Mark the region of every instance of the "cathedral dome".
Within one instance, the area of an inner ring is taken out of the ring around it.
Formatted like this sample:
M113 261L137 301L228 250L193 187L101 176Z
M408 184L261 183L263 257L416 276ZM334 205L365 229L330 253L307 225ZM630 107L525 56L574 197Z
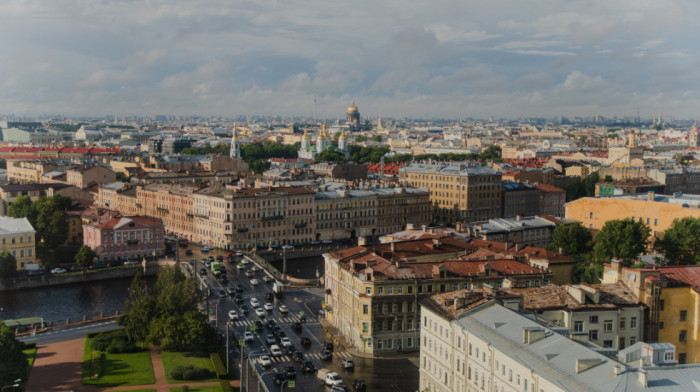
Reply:
M349 113L347 114L354 113L358 112L358 109L353 100L353 101L350 106L349 105L347 112Z

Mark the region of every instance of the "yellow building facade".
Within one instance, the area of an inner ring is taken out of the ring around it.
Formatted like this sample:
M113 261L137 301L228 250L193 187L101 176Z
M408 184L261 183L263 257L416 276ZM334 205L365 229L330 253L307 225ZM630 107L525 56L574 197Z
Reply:
M35 244L35 236L36 232L27 219L28 218L22 218L0 217L0 252L6 250L12 254L15 258L17 263L17 270L24 270L26 264L36 263Z

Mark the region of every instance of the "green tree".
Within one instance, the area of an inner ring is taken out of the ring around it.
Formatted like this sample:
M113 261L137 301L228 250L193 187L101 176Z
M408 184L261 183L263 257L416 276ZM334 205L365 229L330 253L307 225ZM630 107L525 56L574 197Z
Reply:
M379 143L382 142L383 139L381 135L374 135L373 139L374 141Z
M672 224L664 233L663 238L655 242L664 253L667 263L677 265L700 265L700 218L687 217L680 219L674 219Z
M555 228L552 234L552 243L549 248L554 251L558 251L560 247L567 256L577 256L589 253L592 248L592 237L589 231L585 229L581 223L578 222L574 224L564 225L560 225Z
M86 269L92 265L94 260L96 256L95 252L89 247L85 245L82 245L75 256L74 260L76 264Z
M155 312L155 304L154 299L150 294L142 272L140 270L134 277L129 289L129 297L126 301L125 306L125 313L119 317L117 323L125 328L128 337L131 342L139 342L144 343L149 335L149 327Z
M318 162L325 162L342 163L346 162L345 156L341 153L337 151L331 150L326 150L317 155L315 161Z
M355 136L355 142L361 143L359 142L365 142L367 141L367 137L363 135L359 135Z
M638 255L644 251L648 243L648 239L650 232L650 228L642 222L637 222L630 219L623 219L621 220L612 220L607 222L595 237L595 244L593 250L595 260L601 262L606 262L613 258L622 259L625 266L631 265Z
M15 257L7 250L3 250L0 254L0 277L4 278L8 278L14 276L17 270L17 265Z
M29 196L19 196L8 207L7 216L17 218L27 217L31 224L34 224L36 219L35 212L33 208L33 202Z
M595 284L600 283L604 272L604 267L602 263L597 262L590 260L582 260L577 262L574 268L572 275L572 282L576 284L584 282L587 283L591 283Z
M25 378L27 370L28 364L27 360L23 352L23 344L15 338L15 331L7 326L0 320L0 386L11 385L15 380Z

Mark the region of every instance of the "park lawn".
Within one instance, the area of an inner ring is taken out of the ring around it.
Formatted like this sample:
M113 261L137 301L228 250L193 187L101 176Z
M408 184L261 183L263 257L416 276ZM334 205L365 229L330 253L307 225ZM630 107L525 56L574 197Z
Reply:
M34 347L26 349L23 350L28 362L27 373L25 380L29 380L29 375L32 369L34 361L36 356L37 350L36 346L34 346Z
M173 379L170 374L172 370L178 366L186 366L191 365L195 367L206 368L215 373L214 368L209 355L206 351L196 352L183 352L161 351L161 356L167 381L170 383L193 383L215 381L219 380L216 376L207 379L187 381Z
M212 386L191 386L188 384L189 389L187 390L190 392L222 392L222 388L218 385ZM179 387L172 387L174 388L170 388L170 392L181 392L183 388Z
M154 373L149 351L143 351L134 353L116 354L105 353L105 360L103 374L97 379L91 379L90 370L90 362L92 350L90 346L92 338L86 336L84 348L83 371L82 379L84 384L93 385L100 387L108 387L138 385L146 385L155 383ZM95 359L101 352L95 351Z

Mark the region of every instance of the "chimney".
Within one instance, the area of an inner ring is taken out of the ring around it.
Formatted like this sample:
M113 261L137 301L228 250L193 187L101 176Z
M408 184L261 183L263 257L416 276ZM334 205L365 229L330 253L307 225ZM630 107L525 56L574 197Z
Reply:
M650 201L655 201L655 192L651 191L647 193L647 200Z
M519 221L521 220L521 215L517 214L519 215L516 215L516 220Z
M603 360L598 358L585 359L581 358L583 359L577 359L576 362L575 366L575 370L577 374L581 373L598 365L604 362Z
M541 327L523 327L523 344L531 344L543 339L546 337L545 333L545 329Z
M392 241L390 244L391 248L391 252L394 253L395 253L396 249L395 248L395 241Z
M564 255L564 249L563 247L559 247L558 249L558 253L562 255Z
M619 365L615 365L613 368L613 372L615 376L619 376L621 373L621 367Z
M412 223L407 223L406 226L406 230L414 230L415 228L414 224Z
M366 237L359 237L358 240L358 246L365 246L367 245L367 241Z
M647 374L646 370L642 369L640 369L638 373L639 381L642 385L642 387L647 388L648 386L648 381Z
M441 242L440 238L433 238L432 241L433 248L439 248L441 246Z
M426 225L422 225L421 228L423 232L427 232L427 227Z
M516 243L515 244L515 252L519 252L521 250L522 244L518 242Z

